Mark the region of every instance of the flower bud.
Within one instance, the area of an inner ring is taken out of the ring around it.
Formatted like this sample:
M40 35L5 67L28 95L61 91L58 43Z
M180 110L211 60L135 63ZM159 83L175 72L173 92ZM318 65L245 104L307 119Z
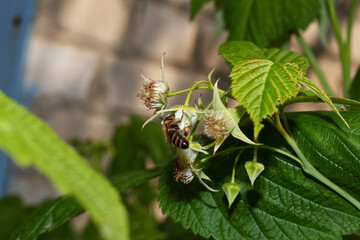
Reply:
M240 192L241 186L239 184L233 183L226 183L222 185L222 188L225 193L228 200L229 205L227 206L230 208L232 204Z
M245 167L250 180L252 185L253 186L256 179L264 169L264 165L258 162L249 161L245 163Z

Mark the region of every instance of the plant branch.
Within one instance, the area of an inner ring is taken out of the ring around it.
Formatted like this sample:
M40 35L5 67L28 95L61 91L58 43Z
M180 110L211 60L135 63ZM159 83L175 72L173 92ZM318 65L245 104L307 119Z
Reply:
M290 158L302 165L302 163L300 159L290 153L287 152L277 148L265 145L245 145L247 146L236 147L230 148L217 152L213 155L206 157L200 160L201 163L203 163L214 157L218 156L231 152L239 150L244 150L254 148L256 147L257 148L269 150L280 154Z
M348 38L346 42L343 41L340 27L335 8L335 5L334 0L327 0L327 5L331 22L340 53L341 64L342 68L343 84L343 93L346 98L349 94L348 92L351 84L350 71L350 45L347 43L351 43L350 42ZM348 30L348 35L351 35L351 31Z
M238 154L236 158L235 159L232 171L232 176L231 183L233 183L234 185L235 181L235 177L236 167L238 160L239 159L241 154L242 154L244 150L241 150Z
M206 89L210 90L212 89L208 87L210 86L198 86L194 88L191 88L193 87L177 91L171 92L168 93L167 97L170 97L178 95L189 92L190 91L197 90Z
M199 81L197 82L192 86L188 92L188 94L185 101L184 106L188 106L189 104L190 98L192 94L193 91L197 88L199 84L203 84L203 83L207 84L206 89L211 89L210 83L207 81Z
M323 103L323 100L316 96L299 96L294 98L293 98L286 101L283 105L284 108L289 105L297 103L306 102ZM355 100L344 98L334 97L330 97L331 101L335 104L341 104L353 106L358 107L360 107L360 102Z
M297 40L306 56L307 56L310 62L311 66L312 67L319 78L319 79L327 94L333 96L335 95L328 82L321 68L320 67L318 62L313 52L310 47L299 33L297 32L296 34Z
M347 36L346 41L349 46L351 42L352 29L353 25L353 23L355 18L356 8L357 0L352 0L351 3L350 7L350 11L347 26Z
M327 178L323 175L316 169L311 164L301 151L293 138L288 135L284 128L282 126L280 120L279 114L277 112L276 117L276 121L274 122L269 121L273 124L273 125L283 136L288 143L293 149L300 159L301 161L301 165L304 171L305 172L318 180L334 191L352 204L359 210L360 210L360 202L340 187Z

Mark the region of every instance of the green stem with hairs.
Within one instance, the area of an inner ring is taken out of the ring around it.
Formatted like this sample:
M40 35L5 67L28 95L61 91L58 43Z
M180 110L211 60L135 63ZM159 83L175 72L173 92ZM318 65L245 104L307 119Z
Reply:
M183 94L184 93L186 93L190 91L197 90L201 90L205 89L210 90L212 89L207 86L198 86L194 88L189 88L177 91L171 92L170 91L167 95L167 97L171 97Z
M203 163L207 161L212 158L223 155L223 154L227 154L227 153L239 150L244 150L253 148L257 148L269 150L280 154L290 158L291 159L297 162L301 165L302 165L302 163L300 159L290 153L287 152L277 148L265 145L245 145L247 146L236 147L230 148L217 152L213 155L211 155L200 160L201 163Z
M257 162L257 156L258 150L257 152L258 148L256 146L254 149L253 162Z
M292 104L306 102L323 103L323 100L316 96L299 96L288 100L282 105L284 109L287 106ZM330 97L331 101L335 104L342 104L351 106L356 107L360 107L360 102L355 100L344 98L334 97Z
M232 175L231 182L233 185L235 182L235 177L236 167L238 160L239 159L241 154L242 154L244 150L241 150L238 154L236 158L235 159L232 171Z
M207 83L206 89L211 89L210 83L207 81L199 81L197 82L192 86L188 92L188 94L185 101L184 106L189 106L190 96L191 98L192 93L197 87L197 85L205 83L206 85Z

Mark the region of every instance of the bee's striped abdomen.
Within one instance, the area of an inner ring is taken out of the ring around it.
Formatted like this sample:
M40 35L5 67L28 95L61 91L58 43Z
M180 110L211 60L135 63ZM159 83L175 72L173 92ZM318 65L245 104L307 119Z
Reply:
M172 143L179 148L186 149L189 147L189 143L187 139L180 133L179 132L178 130L172 128L170 129L169 129L168 133Z

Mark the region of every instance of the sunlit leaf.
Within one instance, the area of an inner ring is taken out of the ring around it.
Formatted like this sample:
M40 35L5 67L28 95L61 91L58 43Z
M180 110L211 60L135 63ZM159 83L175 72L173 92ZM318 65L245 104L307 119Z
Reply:
M254 43L246 41L229 41L222 44L219 48L219 54L221 55L228 61L233 65L235 65L239 62L246 59L253 58L262 58L267 59L275 63L286 62L292 62L296 63L305 74L309 66L308 60L304 57L294 52L285 49L271 48L265 48L261 49L257 47Z
M277 106L285 102L286 100L296 96L299 91L301 86L298 82L298 78L302 77L302 73L298 71L296 64L280 63L275 63L266 59L258 59L257 58L244 60L235 65L230 75L232 79L231 90L233 95L239 104L245 107L255 125L254 130L255 139L257 139L259 133L263 126L262 121L266 116L270 116L278 110Z
M128 239L129 233L126 211L120 200L116 191L104 177L91 169L81 157L69 146L58 137L55 132L48 127L45 123L0 92L0 147L16 160L17 163L23 166L27 166L32 165L51 180L59 190L72 194L89 213L105 239ZM49 225L52 224L50 218Z
M44 232L50 232L56 229L66 222L84 211L83 207L80 206L75 199L68 195L67 195L45 203L34 210L13 232L9 240L16 239L28 240L37 238L35 237ZM112 184L114 185L118 192L122 192L129 188L139 185L150 179L159 175L160 173L160 169L153 169L149 170L143 170L124 173L111 179Z

